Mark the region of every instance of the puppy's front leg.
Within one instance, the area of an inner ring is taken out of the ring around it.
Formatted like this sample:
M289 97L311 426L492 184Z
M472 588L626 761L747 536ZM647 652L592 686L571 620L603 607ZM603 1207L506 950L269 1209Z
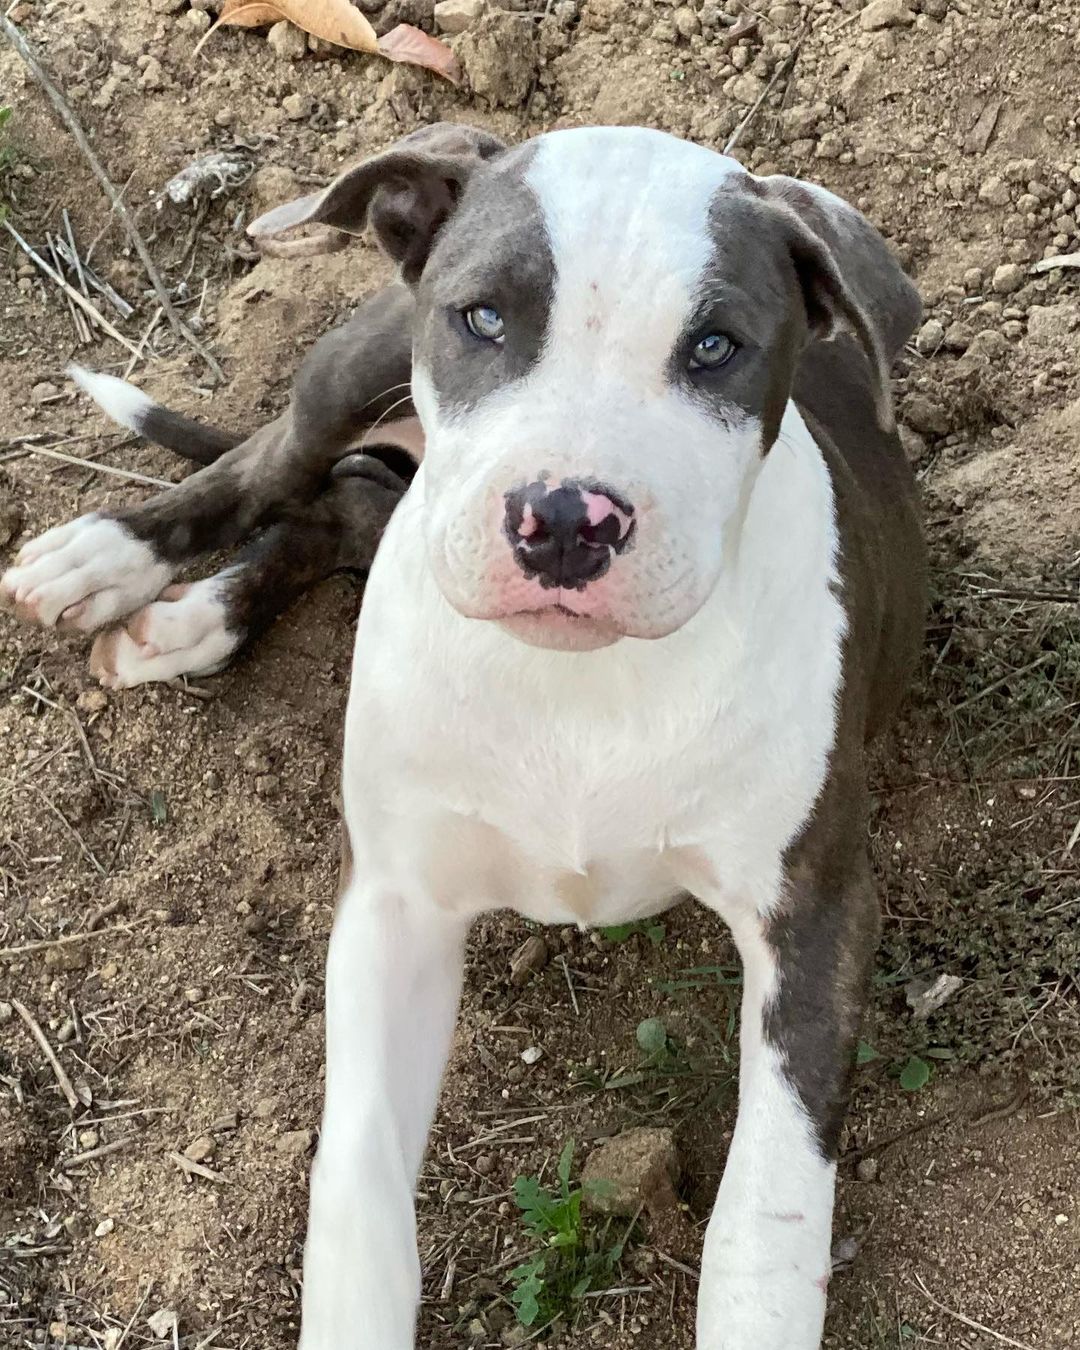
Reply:
M412 1350L420 1286L413 1203L413 1193L450 1043L460 992L466 923L431 904L421 904L361 880L349 886L339 906L329 947L326 998L327 1051L326 1092L320 1144L312 1175L309 1223L304 1260L301 1350Z
M730 924L742 958L744 978L741 1024L740 1101L734 1136L705 1243L697 1320L697 1350L819 1350L831 1267L831 1233L838 1141L877 932L877 911L864 858L828 871L827 880L808 861L790 868L781 906L768 918L749 908L716 905Z

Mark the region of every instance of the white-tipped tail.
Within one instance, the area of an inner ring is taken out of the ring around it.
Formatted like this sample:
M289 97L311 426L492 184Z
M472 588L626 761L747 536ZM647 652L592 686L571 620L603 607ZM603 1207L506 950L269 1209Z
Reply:
M67 373L74 382L97 403L111 419L135 433L143 434L147 415L157 406L151 398L132 384L111 375L93 371L72 362L67 368Z

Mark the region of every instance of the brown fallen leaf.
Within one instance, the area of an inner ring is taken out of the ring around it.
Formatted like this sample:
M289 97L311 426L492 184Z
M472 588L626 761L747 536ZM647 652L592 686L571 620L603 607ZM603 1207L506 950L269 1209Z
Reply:
M409 25L400 25L380 39L366 17L348 0L245 0L225 0L220 16L196 46L196 53L220 26L262 27L286 20L310 35L336 45L361 52L380 54L392 61L405 62L430 69L453 83L460 83L460 71L452 51L442 42Z
M418 28L408 24L400 24L378 39L378 51L391 61L408 63L429 69L454 84L461 84L461 71L454 53L447 45Z

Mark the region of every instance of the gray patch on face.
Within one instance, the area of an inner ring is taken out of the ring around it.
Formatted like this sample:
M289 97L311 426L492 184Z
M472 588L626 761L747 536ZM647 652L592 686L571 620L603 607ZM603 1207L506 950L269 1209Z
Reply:
M710 211L710 230L715 241L713 254L700 279L698 305L672 355L671 378L688 390L723 422L733 407L762 421L762 451L766 452L777 436L806 334L806 320L797 275L779 223L763 209L738 178L718 189ZM716 369L690 370L689 363L694 346L708 333L723 334L736 342L738 350L728 362Z
M478 169L470 179L452 219L440 233L419 285L416 360L428 370L441 404L451 410L466 410L500 387L524 377L540 357L545 340L556 281L555 265L539 199L524 179L535 149L527 144ZM466 327L462 312L481 303L495 308L505 323L505 339L499 344L476 338Z

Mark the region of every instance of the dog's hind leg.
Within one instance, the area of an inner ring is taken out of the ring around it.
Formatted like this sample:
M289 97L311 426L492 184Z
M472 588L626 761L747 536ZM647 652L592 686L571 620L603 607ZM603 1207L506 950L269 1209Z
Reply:
M183 676L203 676L221 669L254 640L304 591L336 570L368 571L384 527L402 494L403 484L379 462L362 456L358 465L364 476L340 476L309 505L291 508L280 520L255 537L225 570L195 583L168 586L159 597L95 639L91 655L90 670L106 687L121 688Z
M230 547L283 515L288 507L310 502L327 483L331 470L368 427L393 415L410 417L411 334L414 303L406 288L394 285L366 302L348 322L320 339L300 370L288 411L175 487L137 506L114 513L96 512L49 531L27 544L0 583L0 603L11 605L22 618L52 627L91 632L119 620L157 597L184 563L208 551Z

